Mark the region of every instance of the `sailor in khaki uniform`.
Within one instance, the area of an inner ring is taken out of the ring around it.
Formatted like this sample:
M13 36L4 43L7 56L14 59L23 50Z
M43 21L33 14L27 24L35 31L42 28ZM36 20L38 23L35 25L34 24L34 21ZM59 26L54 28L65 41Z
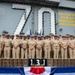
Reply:
M4 58L10 58L10 54L11 44L11 40L9 39L9 35L6 35L6 39L4 39Z
M60 43L62 40L62 35L58 35L59 37L58 36L59 40L59 46L60 44ZM59 58L61 58L61 46L60 45L59 53Z
M51 46L51 41L49 40L49 36L45 36L44 45L43 44L44 50L44 58L49 59L50 59Z
M67 59L67 53L68 41L66 37L67 36L62 36L62 41L60 42L61 50L61 54L63 60L64 58Z
M28 49L28 45L27 47L28 43L28 38L27 40L26 36L23 36L21 47L21 58L23 59L25 55L25 59L29 58L28 57L28 51L27 53Z
M52 45L51 44L52 40L51 39L51 35L48 36L50 37L48 37L50 41L50 50L51 48L50 53L50 58L54 57L53 56Z
M72 35L70 35L69 44L69 54L71 59L75 59L75 43L74 36Z
M59 39L57 35L53 37L55 38L53 39L55 40L51 41L53 52L54 50L54 59L58 59L59 55L59 48L60 50Z
M36 40L36 58L42 59L42 49L43 43L40 36L38 36L38 40Z
M28 41L28 46L29 58L30 60L30 58L34 59L35 57L35 47L36 43L34 37L35 36L31 36L29 40Z
M16 39L13 39L12 42L13 47L12 54L12 58L17 58L18 60L20 51L21 40L19 36L20 35L16 35Z
M4 57L4 39L6 39L6 34L4 33L3 32L1 36L2 46L2 50L1 57Z
M0 57L1 59L2 47L2 41L0 36Z
M44 47L42 45L42 56L44 59ZM41 41L43 42L45 38L43 34L41 37Z
M12 58L12 52L13 48L12 41L14 39L14 35L12 34L11 33L9 40L11 41L11 45L10 54L10 58Z

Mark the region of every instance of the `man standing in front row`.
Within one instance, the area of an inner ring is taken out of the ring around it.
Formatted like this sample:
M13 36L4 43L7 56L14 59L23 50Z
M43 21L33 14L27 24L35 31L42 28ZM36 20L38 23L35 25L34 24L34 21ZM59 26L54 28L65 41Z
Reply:
M12 52L12 58L15 58L13 59L17 58L18 60L20 51L21 40L19 35L16 35L16 39L13 39L12 42L13 47Z
M23 59L25 55L25 59L29 58L28 57L27 53L28 55L28 45L27 47L28 43L28 40L26 36L23 36L23 39L20 41L22 41L21 48L21 58Z
M59 38L56 34L56 36L54 36L54 40L51 41L52 47L54 54L54 59L58 59L59 55L59 51L60 47L59 42Z
M38 40L36 40L36 58L42 59L42 49L43 43L40 36L38 36Z
M50 58L51 54L50 55L51 51L51 42L49 38L49 36L45 36L45 40L43 41L44 53L44 58L46 59L50 59L51 57Z
M3 42L5 43L3 43L4 49L4 58L10 58L10 54L11 44L11 40L9 39L9 35L4 36L6 37Z
M60 41L61 51L61 55L63 60L64 58L67 59L67 53L68 41L66 36L62 36L62 41Z
M36 43L34 37L35 36L31 36L29 40L28 41L28 46L29 58L30 60L31 58L34 59L35 57L35 47Z
M0 36L0 57L1 59L2 47L2 41Z
M75 36L71 35L70 35L69 39L70 37L69 42L69 54L71 59L75 59L75 42L74 37Z

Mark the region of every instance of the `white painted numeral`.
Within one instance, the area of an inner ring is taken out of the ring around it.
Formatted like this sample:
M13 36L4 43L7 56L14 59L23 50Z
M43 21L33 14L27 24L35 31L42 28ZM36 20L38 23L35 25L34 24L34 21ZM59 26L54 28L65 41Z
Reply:
M40 65L38 64L40 64L40 60L36 60L36 64Z
M30 62L32 66L33 64L33 60L31 58Z
M19 34L21 31L23 27L25 22L26 22L26 20L29 15L29 14L31 10L31 6L29 5L14 4L12 5L12 8L16 8L16 9L24 9L26 13L26 15L25 15L25 13L22 16L18 25L14 33L14 35ZM25 17L26 16L26 17Z

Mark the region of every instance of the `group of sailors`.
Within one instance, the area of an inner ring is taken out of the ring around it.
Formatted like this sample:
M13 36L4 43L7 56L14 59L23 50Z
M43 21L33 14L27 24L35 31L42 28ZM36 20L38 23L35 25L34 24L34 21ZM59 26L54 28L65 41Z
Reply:
M26 35L28 36L24 35L18 35L14 36L14 35L5 34L3 33L0 38L0 58L8 59L12 58L15 59L20 59L18 58L25 59L36 59L34 58L39 59L44 59L42 58L47 59L51 59L49 58L58 59L58 58L65 59L69 58L71 59L75 59L75 39L73 35L66 36L56 35L52 35L42 36L44 35L40 36L35 36L37 35L32 36Z

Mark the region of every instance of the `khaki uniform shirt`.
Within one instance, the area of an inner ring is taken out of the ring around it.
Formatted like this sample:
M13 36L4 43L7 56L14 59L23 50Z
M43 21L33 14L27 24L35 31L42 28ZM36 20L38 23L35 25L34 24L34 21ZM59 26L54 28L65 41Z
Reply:
M4 47L11 47L11 41L9 39L5 39L4 42Z
M2 40L0 38L0 50L2 50Z
M53 47L54 47L58 48L59 46L59 40L53 40L51 43Z
M5 38L1 38L2 43L2 47L4 50L4 42Z
M50 48L51 41L49 40L44 40L44 48Z
M75 46L75 40L69 40L69 45L71 46Z
M28 41L26 40L22 40L22 47L23 49L27 49L27 47Z
M35 40L28 40L28 45L29 49L33 50L31 49L35 48L36 43Z
M68 44L68 40L62 40L60 43L63 48L67 49Z
M38 49L42 49L43 42L41 41L43 40L37 40L36 43L36 48Z
M19 47L20 43L21 45L22 43L20 39L13 39L12 42L13 47Z

